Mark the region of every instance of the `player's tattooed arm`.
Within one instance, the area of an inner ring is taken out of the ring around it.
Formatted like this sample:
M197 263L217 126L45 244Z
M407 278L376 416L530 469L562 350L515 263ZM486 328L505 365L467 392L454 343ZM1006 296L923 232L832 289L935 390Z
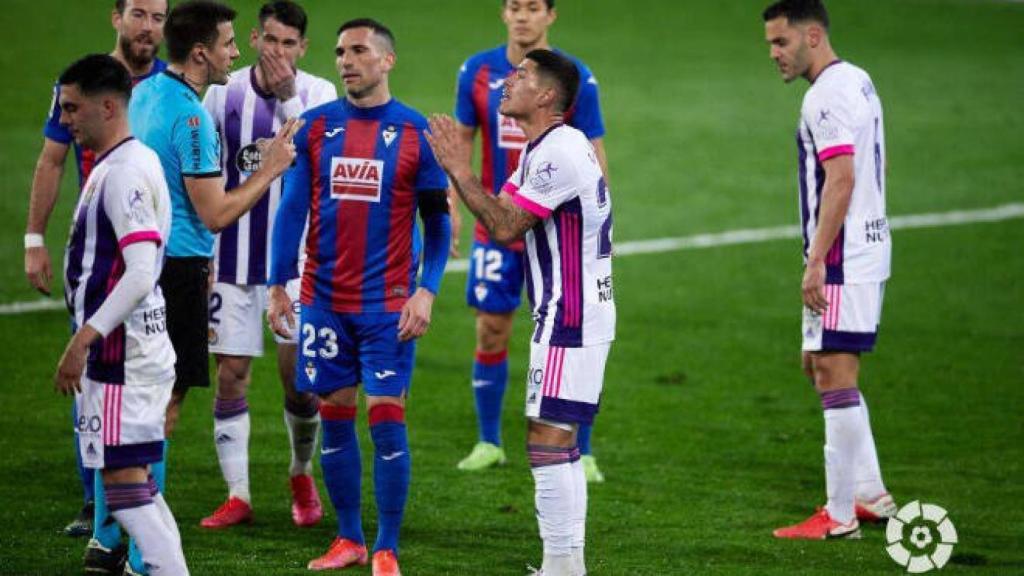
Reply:
M496 197L487 194L477 209L463 196L464 200L471 211L485 227L494 240L503 244L508 244L522 238L528 230L534 227L540 220L537 216L519 207L511 201L511 197L504 193Z
M471 155L466 148L472 144L459 136L455 120L448 115L434 115L429 119L430 131L426 133L426 137L438 162L449 176L452 185L463 202L485 228L494 240L500 243L511 243L520 238L539 221L537 217L512 203L507 195L494 196L485 190L480 180L472 171L469 159Z

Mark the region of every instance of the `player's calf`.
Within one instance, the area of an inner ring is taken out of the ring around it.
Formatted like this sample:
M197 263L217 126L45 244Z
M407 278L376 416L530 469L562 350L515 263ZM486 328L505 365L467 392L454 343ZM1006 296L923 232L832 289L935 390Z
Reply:
M540 533L544 547L543 573L552 576L572 576L575 572L572 555L577 505L577 480L582 478L573 467L579 460L579 449L575 445L574 426L557 423L542 423L535 420L530 423L528 454L535 485L535 504Z
M374 470L374 481L379 520L378 529L378 536L374 547L375 551L389 550L397 553L399 534L410 482L411 461L409 449L404 407L394 403L386 402L372 404L369 409L370 432L375 447Z
M188 571L181 549L180 540L172 516L168 522L168 515L162 511L155 502L151 484L146 479L146 471L142 468L132 468L129 473L124 470L103 472L108 505L111 513L136 542L151 576L170 575L187 575Z

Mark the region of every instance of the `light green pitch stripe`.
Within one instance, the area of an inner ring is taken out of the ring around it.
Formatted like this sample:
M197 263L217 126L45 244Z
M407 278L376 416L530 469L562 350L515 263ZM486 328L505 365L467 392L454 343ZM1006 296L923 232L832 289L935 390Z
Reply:
M652 254L741 244L758 243L783 239L800 238L800 226L781 226L768 228L744 229L682 237L622 242L615 245L615 257L640 254ZM890 228L895 230L906 229L942 227L978 223L1005 221L1024 217L1024 203L1012 203L986 209L966 210L889 217ZM39 299L34 301L18 302L0 305L0 315L12 315L42 311L62 310L66 308L62 301L51 299ZM445 272L458 273L468 271L468 259L450 260Z

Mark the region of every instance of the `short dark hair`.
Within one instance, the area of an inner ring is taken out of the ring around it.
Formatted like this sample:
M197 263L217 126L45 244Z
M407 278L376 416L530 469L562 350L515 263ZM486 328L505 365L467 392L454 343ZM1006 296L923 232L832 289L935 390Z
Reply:
M272 17L283 25L297 29L300 33L300 36L305 37L308 19L306 13L302 7L296 3L289 0L279 0L268 2L262 6L259 12L258 19L262 28L267 19Z
M195 44L213 45L216 41L218 36L218 27L221 23L234 21L237 12L225 5L209 0L191 0L175 7L169 14L164 26L164 33L170 62L180 63L185 61Z
M805 23L811 21L819 23L827 30L829 29L829 16L826 8L821 0L779 0L766 8L763 13L763 18L765 22L784 16L791 23Z
M127 4L127 0L115 0L115 9L119 14L123 15ZM171 1L167 0L167 8L170 9L171 5Z
M527 53L524 57L536 63L539 72L544 76L556 82L560 98L557 107L560 112L565 112L571 108L575 101L579 88L580 74L575 62L563 55L553 51L544 49L536 49Z
M383 37L386 41L391 51L394 52L395 48L395 39L393 34L389 28L380 22L370 18L355 18L344 23L338 28L337 35L347 30L357 28L369 28L377 35Z
M85 97L108 93L120 96L126 104L130 97L132 89L132 79L126 67L108 54L90 54L74 62L61 73L58 83L63 86L76 85Z
M555 0L544 0L548 10L552 10L555 6ZM510 0L502 0L503 7L504 6L506 6Z

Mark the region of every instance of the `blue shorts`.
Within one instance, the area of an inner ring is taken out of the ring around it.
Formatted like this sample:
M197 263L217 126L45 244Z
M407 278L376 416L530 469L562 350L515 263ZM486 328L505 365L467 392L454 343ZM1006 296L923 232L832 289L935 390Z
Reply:
M340 313L304 305L301 309L298 337L298 361L296 367L296 389L301 392L309 392L325 395L340 389L363 383L367 396L401 396L409 389L415 354L415 340L398 342L398 323L401 313L355 314Z
M515 311L520 306L524 276L523 253L492 242L488 243L474 241L470 254L466 296L468 306L486 312L503 314Z

